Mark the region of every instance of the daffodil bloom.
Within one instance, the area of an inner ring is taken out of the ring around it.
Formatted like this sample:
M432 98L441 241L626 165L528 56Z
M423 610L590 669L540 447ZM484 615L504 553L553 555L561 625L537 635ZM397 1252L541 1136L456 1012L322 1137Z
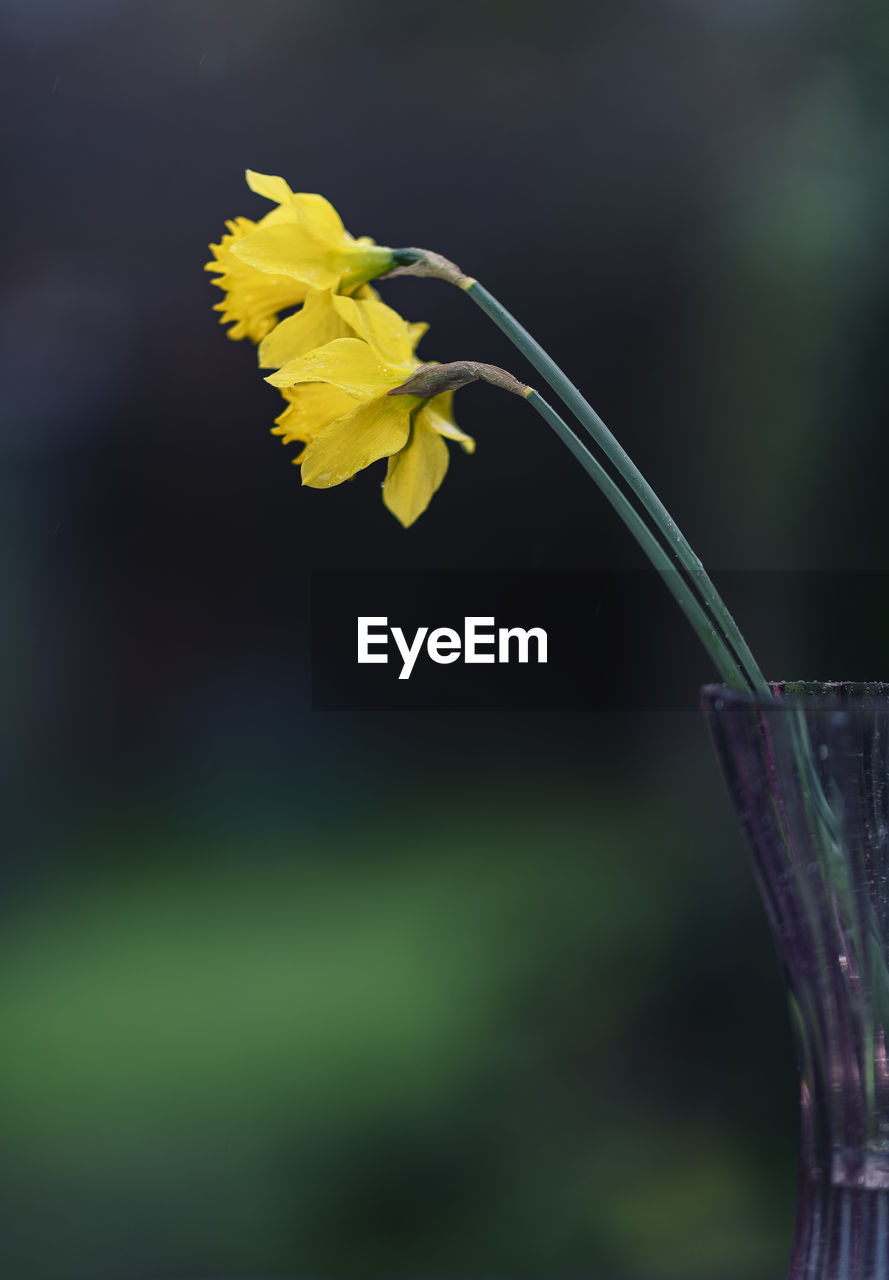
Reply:
M318 194L294 193L282 178L248 171L246 175L250 189L278 205L254 228L231 245L230 252L244 264L274 277L285 277L317 289L350 293L360 285L392 268L395 261L392 249L377 245L368 237L353 238L345 229L338 213L328 201Z
M381 325L395 323L400 334L402 323L395 313L381 303L375 291L369 286L363 286L349 300L329 291L308 290L304 304L299 311L283 320L264 338L259 347L259 364L266 368L278 368L338 338L359 336L372 342ZM324 426L355 408L352 397L332 386L322 383L303 383L296 386L279 388L288 406L276 420L272 432L282 438L282 443L307 442ZM407 324L406 333L412 355L416 344L429 327L425 324ZM301 462L303 453L293 461Z
M225 299L216 305L223 324L232 324L227 336L234 339L249 338L257 344L272 330L280 314L304 302L309 288L355 293L366 281L388 270L393 264L392 251L374 244L367 236L355 240L344 228L336 210L320 194L294 193L283 179L246 171L250 188L277 205L258 222L241 216L229 221L219 244L210 244L213 259L204 268L219 277L212 282L225 291Z
M395 332L396 344L405 339L411 358L417 343L429 327L424 324L407 324L393 311L384 305L370 286L363 286L350 300L328 291L308 290L304 306L297 312L279 323L259 345L259 362L262 367L279 368L341 337L360 337L372 344L375 337L385 348L387 330ZM276 420L272 432L281 437L284 444L300 441L306 443L325 426L354 409L354 399L334 386L319 382L280 387L288 406ZM294 461L300 463L303 457L301 453Z
M331 305L356 336L339 337L291 359L266 379L285 393L290 405L279 420L279 434L307 442L300 458L303 485L328 489L350 478L359 471L386 456L389 460L383 491L384 504L407 527L424 511L446 474L449 461L445 439L457 440L468 453L474 450L474 441L457 427L452 418L452 391L428 398L406 394L389 395L422 365L413 352L423 327L410 325L377 299L358 300L333 294Z

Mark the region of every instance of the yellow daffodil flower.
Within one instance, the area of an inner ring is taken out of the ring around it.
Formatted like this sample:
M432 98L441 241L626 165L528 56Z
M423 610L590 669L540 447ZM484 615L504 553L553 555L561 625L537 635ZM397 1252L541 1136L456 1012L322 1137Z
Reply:
M369 340L387 314L396 315L382 304L371 286L364 286L355 293L353 300L341 298L329 291L308 290L304 305L298 312L282 321L264 338L259 347L259 364L266 368L278 368L338 338L361 336ZM297 441L307 443L321 428L354 408L353 398L332 386L321 383L303 383L296 386L279 388L288 406L275 421L272 433L280 436L284 445ZM416 344L429 327L425 324L408 324L407 329L411 355ZM302 452L294 461L299 464L304 456Z
M317 289L349 293L362 284L394 267L394 257L391 249L376 245L369 237L354 238L345 230L339 215L331 204L319 194L294 193L282 178L248 171L246 175L250 189L278 205L255 229L244 234L230 248L230 252L244 264L274 277L286 277Z
M337 337L317 348L295 355L265 380L283 391L290 404L278 422L278 433L307 443L300 460L303 485L323 489L339 484L385 456L389 461L383 488L383 503L407 527L421 514L440 485L449 466L446 439L457 440L468 453L474 450L474 441L458 429L452 418L451 391L427 399L409 394L388 395L408 379L421 364L413 352L424 326L412 326L375 298L359 300L330 294L330 305L356 336Z
M367 236L355 240L345 230L335 209L320 195L292 192L284 179L246 172L249 187L278 205L257 222L242 216L229 221L219 244L210 244L213 259L204 268L219 277L212 282L225 291L225 298L213 308L221 312L220 322L232 325L227 334L231 339L249 338L258 344L274 327L280 314L304 302L309 288L356 293L366 281L388 270L394 264L391 250L377 246Z

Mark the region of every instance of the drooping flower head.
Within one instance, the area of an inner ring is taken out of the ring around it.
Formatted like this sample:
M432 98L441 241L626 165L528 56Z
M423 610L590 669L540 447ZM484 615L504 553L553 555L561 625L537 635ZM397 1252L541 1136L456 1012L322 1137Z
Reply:
M384 457L389 459L383 490L384 504L406 527L420 515L443 480L449 462L445 439L456 440L470 453L475 443L452 421L452 391L426 398L409 394L392 394L422 366L413 351L425 327L408 324L402 317L374 297L355 298L329 293L310 302L319 315L332 313L352 336L336 336L322 345L296 353L266 380L281 389L289 403L275 430L287 440L299 440L307 444L298 459L304 486L330 488ZM310 308L308 299L305 309L294 318L288 335L276 342L277 329L269 338L260 359L273 364L287 354L287 338L297 339L300 328L316 327L310 313L301 326L295 322Z
M232 338L249 338L258 345L259 365L276 370L267 380L280 389L286 405L272 429L287 444L297 441L305 446L297 459L305 486L330 488L384 457L389 460L382 493L385 504L405 526L411 524L426 507L449 467L446 439L456 440L469 453L475 442L457 428L452 415L453 388L480 375L449 382L442 366L423 366L414 351L427 325L411 324L382 303L368 281L394 270L416 274L422 257L425 273L463 280L454 265L418 250L393 250L347 233L336 210L320 194L294 193L282 178L246 171L250 188L276 206L258 222L242 217L229 222L220 243L211 245L213 260L205 265L226 295L217 306Z
M228 232L218 244L210 244L213 259L205 268L219 277L213 282L225 291L225 299L217 305L223 323L233 323L228 335L235 339L247 337L257 343L271 330L281 313L303 302L309 288L352 293L369 280L391 269L394 261L392 250L376 245L369 237L354 238L346 231L335 208L319 194L294 193L282 178L246 171L249 188L277 205L257 223L241 217L227 223Z

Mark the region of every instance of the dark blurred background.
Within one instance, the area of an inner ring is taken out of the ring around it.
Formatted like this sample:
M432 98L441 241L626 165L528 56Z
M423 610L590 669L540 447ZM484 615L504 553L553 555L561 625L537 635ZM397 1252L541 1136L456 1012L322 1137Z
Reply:
M242 181L247 165L330 197L353 233L441 250L499 294L572 372L678 516L725 590L770 677L889 678L888 597L874 571L889 567L885 212L889 181L889 11L875 0L836 5L798 0L452 0L448 6L349 0L0 0L5 179L0 400L3 903L0 942L0 1274L22 1280L548 1276L654 1280L779 1277L787 1262L795 1186L795 1080L778 970L696 704L696 685L714 675L690 630L644 635L601 679L632 690L639 664L681 684L676 712L322 714L309 709L308 577L314 569L635 570L642 558L578 467L525 406L484 386L460 393L459 422L479 440L475 458L458 457L428 512L406 533L382 507L374 473L329 492L307 491L269 427L280 406L247 344L227 342L202 265L228 217L266 212ZM398 280L384 287L391 305L433 324L422 355L490 360L530 375L469 301L439 283ZM731 596L735 569L758 571L761 589Z

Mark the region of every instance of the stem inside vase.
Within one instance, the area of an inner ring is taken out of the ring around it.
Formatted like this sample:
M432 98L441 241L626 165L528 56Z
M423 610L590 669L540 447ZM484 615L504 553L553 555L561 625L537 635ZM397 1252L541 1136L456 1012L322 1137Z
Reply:
M885 1280L889 1275L889 884L889 684L798 683L772 685L772 700L712 685L702 691L702 704L733 805L749 844L755 877L774 937L786 987L800 1075L801 1103L800 1189L790 1280Z

